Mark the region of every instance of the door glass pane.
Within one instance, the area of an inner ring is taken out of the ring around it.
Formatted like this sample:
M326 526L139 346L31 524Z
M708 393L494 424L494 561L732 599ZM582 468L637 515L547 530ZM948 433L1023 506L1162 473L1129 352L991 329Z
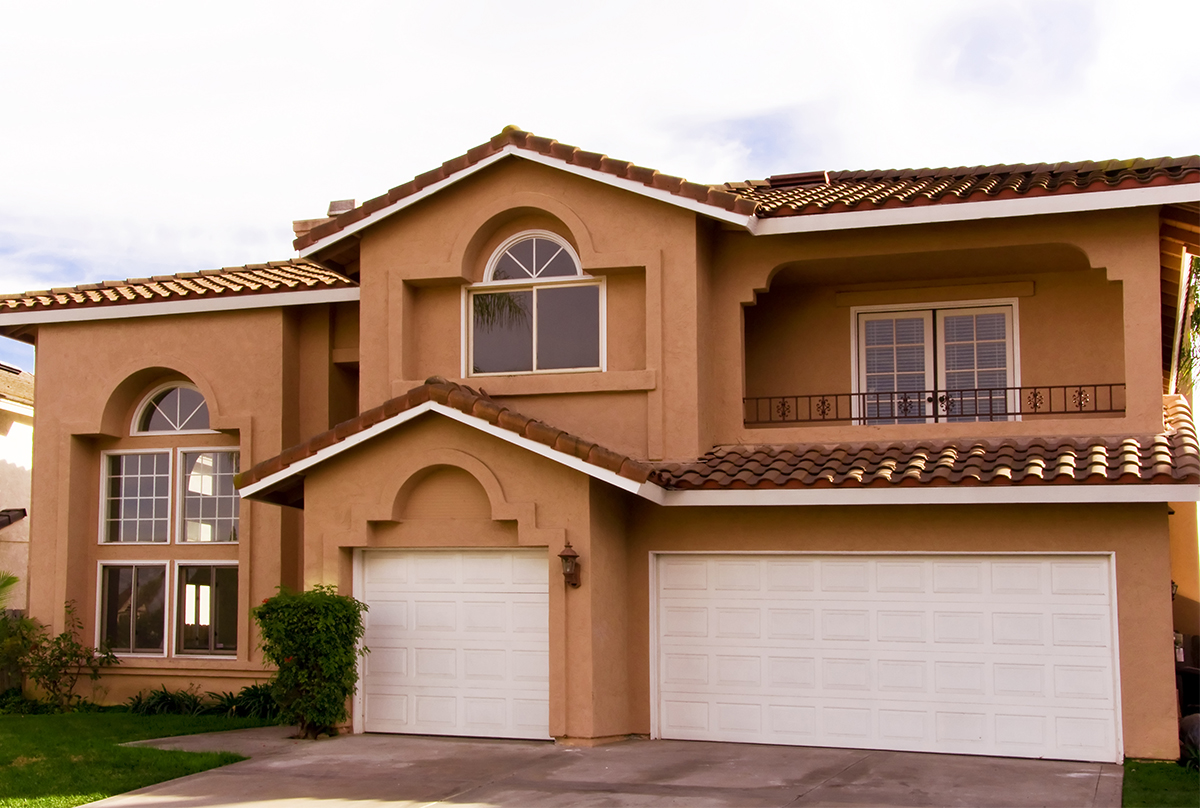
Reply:
M865 390L862 403L862 415L872 424L905 423L922 423L927 412L926 395L927 378L926 355L926 320L922 317L893 318L866 320L864 324L864 362Z
M533 354L533 293L529 290L478 294L472 295L473 319L472 343L473 357L472 373L497 373L531 371Z
M599 286L569 286L557 288L541 288L537 290L538 351L537 364L539 370L552 369L598 368L600 363L599 336Z
M944 412L950 421L990 420L1007 417L1008 351L1007 321L1004 312L988 312L977 314L962 314L946 315L943 319L945 398Z
M204 652L210 651L210 640L212 617L212 567L204 566L180 566L179 571L179 600L178 611L179 633L178 644L181 651Z

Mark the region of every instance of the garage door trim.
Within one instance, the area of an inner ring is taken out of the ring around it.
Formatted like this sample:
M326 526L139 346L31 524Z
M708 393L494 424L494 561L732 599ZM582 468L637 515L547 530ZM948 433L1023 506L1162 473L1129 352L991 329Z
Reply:
M649 551L649 610L650 726L652 738L662 738L661 709L660 631L660 586L659 575L660 559L669 556L712 556L812 558L846 557L893 558L915 557L928 558L1015 558L1026 557L1032 559L1060 558L1105 559L1108 571L1108 603L1112 692L1114 745L1115 751L1113 762L1119 763L1124 758L1123 721L1116 554L1110 551L973 551L959 552L937 551L869 551L703 550Z

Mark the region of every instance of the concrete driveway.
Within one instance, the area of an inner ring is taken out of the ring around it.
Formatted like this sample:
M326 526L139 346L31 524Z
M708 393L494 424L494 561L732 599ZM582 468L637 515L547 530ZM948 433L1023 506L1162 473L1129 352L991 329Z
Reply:
M542 806L743 806L747 808L783 806L1121 806L1122 767L1114 765L821 748L636 740L594 748L571 748L548 743L387 735L346 736L313 742L288 740L289 728L266 728L139 742L167 749L234 751L252 757L241 763L174 780L92 804L106 808L183 808L249 804L277 808L320 799L330 808L366 801L385 801L405 806L501 806L519 808Z

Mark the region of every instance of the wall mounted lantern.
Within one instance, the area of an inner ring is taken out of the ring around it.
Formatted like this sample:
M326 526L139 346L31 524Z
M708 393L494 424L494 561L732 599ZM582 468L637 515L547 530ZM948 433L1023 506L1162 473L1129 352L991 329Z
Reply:
M572 587L580 587L580 567L578 554L572 547L568 540L563 550L559 553L559 557L562 563L563 576L566 583Z

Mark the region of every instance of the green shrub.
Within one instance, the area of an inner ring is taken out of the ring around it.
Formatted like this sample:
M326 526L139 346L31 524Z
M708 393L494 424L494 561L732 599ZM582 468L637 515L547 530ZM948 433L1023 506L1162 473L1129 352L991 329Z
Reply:
M236 709L238 717L256 718L266 720L277 720L280 716L280 707L273 693L272 685L268 682L245 686L237 695Z
M25 697L20 687L14 687L0 692L0 715L30 715L57 712L50 705Z
M314 738L321 734L336 734L336 727L347 719L346 701L356 691L357 677L358 642L364 634L363 615L368 606L351 597L338 595L334 586L318 585L308 592L293 593L283 590L251 611L262 631L262 649L267 660L278 667L271 686L284 722L298 724L301 737Z
M0 691L6 691L11 688L19 688L24 684L21 660L28 650L37 628L37 623L17 612L11 612L6 608L19 580L16 576L0 570Z
M69 711L84 703L84 698L74 692L79 678L85 675L93 681L99 679L102 667L119 664L119 659L107 648L101 651L81 643L77 636L82 631L82 624L75 612L74 601L65 604L65 630L52 638L43 627L37 626L31 636L30 644L23 655L20 663L26 675L44 691L48 701L62 711Z

